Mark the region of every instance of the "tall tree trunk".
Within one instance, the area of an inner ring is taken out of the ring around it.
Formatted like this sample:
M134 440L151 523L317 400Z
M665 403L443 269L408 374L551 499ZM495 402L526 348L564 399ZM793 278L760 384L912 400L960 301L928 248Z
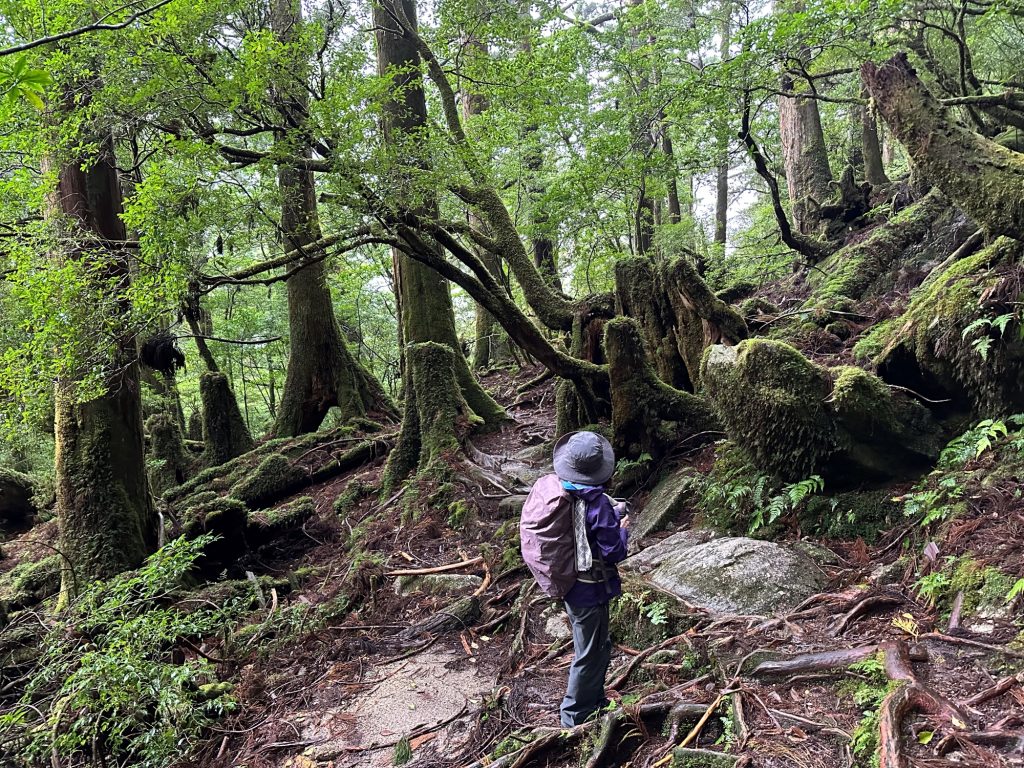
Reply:
M727 239L727 225L729 186L728 126L725 120L718 127L717 147L716 192L715 229L713 242L719 246L723 254ZM719 49L720 61L724 61L729 57L731 42L731 19L732 5L731 0L725 0L722 5L722 16L720 30L720 44Z
M391 417L396 413L382 386L350 353L341 334L326 281L326 263L320 252L312 251L303 257L314 260L287 280L290 353L285 383L273 429L274 436L287 437L317 430L331 407L338 407L344 419L372 412ZM313 172L284 161L279 164L278 183L281 195L281 227L285 250L301 250L322 238ZM275 96L285 124L292 123L302 126L307 118L308 100L305 72L301 70L285 82L275 83ZM285 44L297 40L302 23L300 0L273 0L271 23L275 36ZM310 150L294 137L299 131L276 137L286 151L309 157Z
M914 166L960 208L990 231L1017 239L1024 239L1024 162L1020 155L989 140L961 124L929 92L910 65L905 54L899 54L879 67L869 62L863 65L862 72L872 97L890 128L906 149Z
M403 350L430 341L452 349L454 375L470 411L486 425L494 425L506 419L506 413L483 389L473 375L461 350L455 327L454 313L447 281L435 271L395 249L393 253L396 296L400 318L399 329ZM392 78L395 96L384 105L383 129L386 140L394 144L401 134L423 130L427 124L426 103L420 75L420 59L416 42L407 36L393 32L397 28L396 17L402 18L415 28L416 8L414 0L381 0L373 3L373 22L376 29L377 63L378 74ZM387 481L390 485L402 479L418 467L422 447L420 423L423 416L416 403L418 388L412 385L417 381L425 381L426 372L413 371L415 364L431 358L407 355L403 353L404 414L400 439L388 460ZM437 210L436 200L421 202L417 213L432 216ZM434 241L419 240L418 246L435 250L443 258Z
M555 242L549 233L550 225L549 218L543 200L546 190L541 177L543 169L543 152L538 135L539 129L535 123L526 127L523 132L525 150L524 163L527 174L527 191L529 200L530 234L534 266L551 288L560 293L562 286L557 267Z
M799 233L807 235L817 234L820 221L817 211L829 198L832 179L817 101L812 98L796 94L791 80L783 78L782 91L790 95L780 97L779 110L780 132L784 167L794 223Z
M473 368L478 370L508 360L509 356L507 342L496 319L487 309L478 303L475 307L475 335L473 355ZM488 106L486 97L472 91L472 85L463 84L462 105L468 134L472 133L472 121L474 116L482 114ZM475 252L489 271L498 279L501 275L501 266L498 257L485 249L477 247ZM475 55L485 58L489 55L487 45L469 34L464 36L464 48ZM485 224L478 214L470 208L468 217L470 225L477 229L484 229Z
M867 106L861 108L862 129L861 136L865 174L865 179L873 186L882 186L890 183L884 169L883 157L877 122L874 112ZM866 84L862 84L861 93L862 97L867 98L869 94Z
M126 334L117 341L106 393L91 401L79 402L74 381L64 380L57 382L55 412L55 472L60 545L63 561L60 605L65 606L85 585L139 565L157 545L157 522L145 469L143 427L135 335ZM132 273L127 249L96 246L95 239L114 244L127 239L121 215L122 195L115 162L112 136L100 135L97 158L72 157L61 160L52 211L71 238L93 239L87 248L75 249L63 258L103 261L95 266L100 275L115 281L121 291L126 290ZM118 297L127 312L127 297Z

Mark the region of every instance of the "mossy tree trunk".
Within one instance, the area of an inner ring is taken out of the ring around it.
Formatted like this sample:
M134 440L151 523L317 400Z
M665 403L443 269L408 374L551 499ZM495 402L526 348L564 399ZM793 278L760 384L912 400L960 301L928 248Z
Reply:
M861 139L864 168L864 178L874 187L884 186L890 183L884 169L884 165L876 115L869 106L860 108L861 126ZM866 99L870 96L866 84L862 84L861 93L862 97Z
M481 421L462 396L456 373L458 361L462 356L461 351L433 342L412 343L406 347L406 364L410 372L407 377L402 428L397 444L389 456L384 475L384 486L387 491L416 471L427 473L440 462L448 463L462 453L462 443L473 428L480 425Z
M134 334L116 340L115 359L110 361L112 373L104 394L93 400L79 403L74 380L58 381L55 401L55 467L60 546L63 562L60 605L66 605L84 585L137 566L157 544L157 519L150 494L144 461L144 444L137 351ZM113 244L127 239L122 219L122 198L111 135L99 137L97 158L71 157L62 160L51 210L72 240L82 238L95 241L86 248L63 254L63 258L101 260L97 272L127 287L132 270L127 249L94 245L96 239ZM120 298L126 312L128 299Z
M378 73L393 78L395 96L384 105L384 131L386 140L394 145L408 141L407 136L427 127L426 103L419 71L419 55L416 43L408 37L394 33L396 16L407 20L415 30L416 8L412 0L401 0L401 10L396 8L396 0L384 0L373 7L376 34ZM440 274L400 251L394 250L395 282L400 314L400 338L404 345L432 341L459 351L461 347L456 333L453 307L447 282ZM463 396L486 425L495 425L507 419L505 412L483 389L472 373L464 356L458 355L455 364L455 373ZM431 217L436 213L436 201L428 200L422 203L418 212ZM433 240L419 240L416 245L440 252ZM410 371L406 363L403 374L408 382ZM408 162L417 163L413 157Z
M893 133L905 147L913 163L960 208L994 233L1024 240L1024 157L967 128L952 116L930 93L909 63L905 54L899 54L880 66L867 61L862 68L862 74L873 99Z
M661 456L668 441L662 426L663 421L679 422L687 434L717 429L718 422L708 404L700 397L672 388L658 378L644 351L644 341L638 323L632 318L618 317L605 324L604 348L608 359L611 390L613 445L618 457L636 459L645 454L655 459Z
M222 373L204 373L200 378L200 394L202 410L202 438L205 446L201 462L208 467L217 466L250 450L253 446L253 440L239 408L227 376Z
M287 281L290 353L285 383L272 432L276 437L288 437L316 430L332 407L338 407L343 418L365 415L369 412L390 416L397 415L382 386L349 352L340 331L326 279L326 263L321 252L313 248L302 256L311 262L293 274ZM282 161L278 170L278 184L281 196L281 226L285 249L300 251L323 239L318 216L315 182L312 171ZM284 123L305 123L308 110L308 93L304 69L284 73L275 87L275 101ZM299 37L303 24L300 0L273 0L271 25L277 38L285 44L293 44ZM309 146L296 146L282 135L276 138L284 152L309 157Z

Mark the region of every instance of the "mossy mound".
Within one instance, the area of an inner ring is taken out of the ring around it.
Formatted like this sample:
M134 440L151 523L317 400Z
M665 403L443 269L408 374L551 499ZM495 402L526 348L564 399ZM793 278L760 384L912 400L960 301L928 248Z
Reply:
M903 508L893 500L891 491L883 490L850 491L830 496L813 496L809 498L804 512L799 515L802 530L835 539L854 539L859 537L869 542L874 540L881 532L889 530L899 521L903 519Z
M246 534L250 547L262 546L289 532L300 531L304 523L316 514L316 508L312 498L305 495L275 509L256 511L249 516Z
M905 315L873 334L872 343L882 347L874 358L880 376L888 382L908 387L935 401L948 401L943 411L988 416L1015 413L1024 409L1024 342L1020 332L1022 319L1020 309L1024 244L1002 236L974 255L957 261L927 281L914 294Z
M283 454L273 453L265 458L251 473L237 481L230 489L230 495L253 508L264 507L286 496L304 486L309 476L308 472L296 466Z
M227 376L221 373L205 373L200 378L200 393L202 405L202 435L205 446L203 457L203 463L208 466L216 466L247 452L253 447L253 441L248 428L239 410L238 405Z
M41 560L20 563L0 579L0 605L10 612L31 606L57 594L60 590L61 578L61 557L56 553Z
M829 369L816 365L786 343L754 338L734 347L715 346L709 349L704 361L706 392L733 441L742 446L758 468L791 483L816 474L823 475L830 486L848 487L866 482L916 476L937 458L941 444L940 429L921 405L891 391L874 375L852 366Z

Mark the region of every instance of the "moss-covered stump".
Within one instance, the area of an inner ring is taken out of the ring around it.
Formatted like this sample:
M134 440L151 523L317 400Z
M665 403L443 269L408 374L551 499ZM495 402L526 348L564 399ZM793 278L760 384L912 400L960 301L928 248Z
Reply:
M187 538L192 539L204 534L210 534L218 537L205 550L199 564L200 569L207 574L219 571L222 567L234 563L248 548L245 534L250 509L239 500L228 497L217 497L194 505L185 510L182 521L182 534Z
M932 230L948 226L956 212L938 190L932 190L929 194L874 230L863 240L843 248L821 263L820 270L811 271L807 278L814 291L804 304L804 309L812 311L819 307L830 309L841 309L835 303L844 299L860 299L877 283L882 281L896 263L902 261L907 249L926 239ZM947 252L952 251L958 243L946 244Z
M645 454L656 457L662 454L668 441L676 437L664 428L663 421L678 423L677 433L690 434L717 429L718 421L704 398L672 388L657 377L646 356L639 326L633 318L619 317L608 322L605 327L605 352L609 363L609 376L611 387L613 444L619 457L636 459Z
M186 439L190 441L202 442L203 438L203 419L201 410L197 408L191 412L188 418Z
M230 488L230 495L253 508L264 507L300 489L308 484L309 472L295 465L284 454L274 453L268 456L250 473L243 477Z
M32 478L20 472L5 468L0 468L0 530L11 531L21 529L30 524L36 513L33 498L36 492L36 485Z
M61 555L54 554L38 561L22 562L0 578L0 606L10 612L33 606L59 593L61 585Z
M676 338L676 319L664 288L662 279L653 262L647 257L630 257L616 260L615 265L615 294L617 314L632 317L641 329L645 350L659 378L677 389L692 391L693 384L679 351Z
M152 415L145 424L149 437L150 448L147 466L151 488L155 496L160 496L166 491L186 481L191 474L192 461L186 453L178 422L171 414L165 412Z
M732 440L741 446L759 468L792 483L819 473L831 487L854 487L860 483L919 476L937 457L941 442L941 430L928 411L915 401L892 391L876 376L855 367L827 369L813 363L787 344L763 339L750 339L735 347L710 347L703 366L707 393Z
M202 404L202 436L206 447L203 456L203 463L207 466L216 466L247 452L253 447L253 440L238 407L237 402L226 375L219 373L204 373L200 378L200 393Z
M469 406L462 394L456 375L456 352L449 347L431 341L409 345L406 349L406 369L410 375L406 385L404 417L397 444L390 454L384 476L384 486L389 489L415 471L424 472L439 462L461 453L463 441L473 429L483 423Z
M864 346L865 353L876 352L874 359L879 375L888 382L911 389L932 400L951 402L934 404L939 415L970 412L979 417L1020 412L1024 407L1024 341L1021 336L1022 313L1020 307L1024 269L1024 244L1009 238L999 238L980 251L949 266L927 280L913 295L905 314L878 330Z
M305 522L316 514L316 508L312 498L305 495L275 509L257 511L249 515L246 531L246 537L251 547L262 546L290 532L300 531Z

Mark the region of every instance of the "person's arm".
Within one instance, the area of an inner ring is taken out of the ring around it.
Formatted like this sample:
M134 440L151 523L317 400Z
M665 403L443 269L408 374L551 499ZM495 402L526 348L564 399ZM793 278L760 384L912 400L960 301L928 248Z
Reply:
M627 557L628 532L620 527L618 515L608 498L602 494L594 504L589 505L588 514L588 519L598 553L604 561L610 564L618 563Z

